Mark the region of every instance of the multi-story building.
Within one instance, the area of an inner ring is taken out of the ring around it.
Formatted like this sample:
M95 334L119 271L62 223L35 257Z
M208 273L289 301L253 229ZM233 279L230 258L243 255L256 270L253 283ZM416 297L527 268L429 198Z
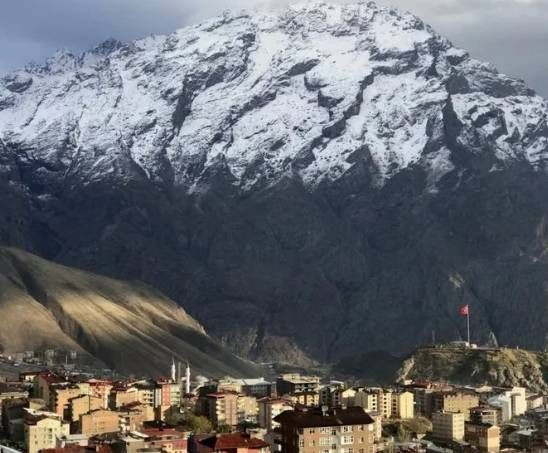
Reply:
M215 427L219 427L224 425L235 426L238 424L238 393L232 392L218 392L207 395L207 409L208 417Z
M509 421L512 417L521 415L525 413L527 409L526 392L524 388L520 387L514 387L509 389L505 389L500 393L488 399L489 405L499 408L501 416L501 421Z
M26 449L28 453L37 453L41 450L55 447L57 442L57 438L70 435L70 428L69 424L63 421L61 417L54 413L37 412L35 413L30 413L26 416L24 426L24 438Z
M70 404L70 400L83 395L89 395L90 391L89 383L78 383L76 384L63 384L50 386L48 407L54 412L68 420L69 418Z
M118 384L112 388L109 398L109 408L114 409L121 407L137 402L141 402L139 390L134 386L127 386L124 384ZM152 403L147 405L152 406Z
M298 405L310 407L314 407L319 405L320 399L319 392L311 391L305 391L301 392L297 392L284 396L287 398L295 405Z
M102 398L89 395L80 395L69 400L68 409L67 413L65 415L66 420L74 423L80 421L80 416L99 409L102 409L104 402Z
M157 382L154 400L154 406L157 407L169 408L172 407L179 407L181 403L182 389L180 383L177 383L170 380L159 380Z
M433 437L442 440L463 440L464 436L464 431L465 415L461 412L436 412L432 415Z
M276 416L285 411L289 410L293 410L293 405L290 401L282 399L273 399L268 397L258 400L258 406L259 410L258 423L262 428L265 428L269 431L279 427L279 423L274 420Z
M378 398L377 393L372 392L361 389L361 390L357 391L354 397L353 405L356 406L362 407L366 412L371 413L379 413L378 408Z
M459 412L464 415L465 421L469 421L470 409L478 406L479 402L479 399L477 395L458 392L436 392L432 394L433 400L433 406L432 408L434 412L452 412L454 413Z
M44 371L34 376L33 385L33 396L40 399L45 400L49 405L50 399L50 388L54 385L68 384L66 378L57 374L48 371Z
M337 385L330 385L322 387L319 392L319 404L331 407L353 406L355 405L354 400L357 392L353 389L347 389L341 384Z
M238 423L249 422L247 423L258 424L258 411L259 413L258 403L256 398L252 396L243 395L239 395L237 400L238 410Z
M116 412L108 410L100 409L81 416L80 419L80 429L81 433L89 437L101 434L118 432L120 425L119 414Z
M482 406L470 408L470 422L477 424L489 424L495 426L499 426L499 409L494 407Z
M306 376L296 373L291 373L287 374L283 374L276 382L276 389L278 396L291 395L289 394L312 392L318 393L320 385L320 378L313 376Z
M262 376L261 378L251 379L241 379L241 393L258 398L265 397L270 397L272 393L272 389L273 385L271 381L266 381Z
M87 381L90 387L90 394L96 397L101 399L102 403L102 408L107 409L109 408L109 402L110 394L113 388L113 385L111 381L105 380L92 379Z
M409 419L414 418L414 395L410 392L405 391L401 392L392 393L392 402L391 415L393 418L404 419Z
M323 453L327 451L336 451L342 453L374 453L375 447L375 435L374 420L360 407L330 409L326 408L286 411L277 416L274 420L280 423L282 449L283 453Z
M125 433L138 430L142 427L144 423L155 420L155 412L153 407L142 404L138 402L134 402L117 410L120 422L120 432Z
M500 451L500 428L487 423L481 423L465 422L465 429L464 440L482 452L489 453L496 453Z

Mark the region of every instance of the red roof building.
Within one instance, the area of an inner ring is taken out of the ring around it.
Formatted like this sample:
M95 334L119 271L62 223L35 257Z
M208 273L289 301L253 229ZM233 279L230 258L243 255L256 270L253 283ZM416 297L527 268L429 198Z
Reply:
M208 453L212 452L225 453L269 453L269 445L262 440L250 437L249 435L241 433L233 433L231 434L221 434L204 437L195 440L196 449L197 453Z

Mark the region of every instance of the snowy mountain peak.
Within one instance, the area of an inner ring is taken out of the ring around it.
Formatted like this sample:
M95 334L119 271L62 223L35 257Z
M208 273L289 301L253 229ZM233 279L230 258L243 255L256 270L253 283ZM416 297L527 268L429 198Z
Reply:
M427 170L433 189L438 179L454 167L454 156L463 142L476 152L489 152L502 162L507 159L524 159L538 166L548 153L547 103L520 82L498 73L492 66L471 59L465 51L457 49L413 15L367 2L347 5L320 3L296 5L274 13L227 13L203 23L163 36L153 36L127 44L110 39L79 57L60 51L43 65L6 75L0 82L0 139L17 159L42 164L42 173L81 178L83 182L111 177L145 177L158 182L185 186L189 190L196 190L213 169L223 169L240 188L273 183L290 174L312 187L324 180L335 180L361 162L367 162L377 185L409 166L420 165Z

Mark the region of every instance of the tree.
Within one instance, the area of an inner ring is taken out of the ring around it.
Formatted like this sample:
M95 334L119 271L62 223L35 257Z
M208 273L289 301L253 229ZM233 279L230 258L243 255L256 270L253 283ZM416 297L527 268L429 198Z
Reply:
M212 431L212 425L210 421L205 417L192 414L187 414L185 418L185 424L189 427L192 432L199 434L204 433L208 433Z

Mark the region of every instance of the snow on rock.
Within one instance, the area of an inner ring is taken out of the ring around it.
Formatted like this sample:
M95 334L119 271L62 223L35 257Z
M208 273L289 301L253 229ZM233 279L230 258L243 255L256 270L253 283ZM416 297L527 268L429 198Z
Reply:
M337 179L355 164L355 152L368 152L380 183L411 165L421 165L427 170L432 191L441 176L452 169L450 144L444 138L444 121L449 107L459 124L457 140L481 152L492 150L498 159L525 159L539 167L548 153L547 103L521 83L497 72L492 66L471 59L465 51L457 49L413 15L367 2L352 5L302 4L276 12L258 14L230 13L165 36L154 36L127 44L109 40L80 56L60 51L41 66L35 64L0 79L0 141L19 158L43 163L46 171L76 174L86 182L112 174L119 165L135 166L149 179L184 185L194 191L210 167L221 165L231 173L235 184L248 189L259 183L272 183L289 174L299 178L312 187L325 179Z

